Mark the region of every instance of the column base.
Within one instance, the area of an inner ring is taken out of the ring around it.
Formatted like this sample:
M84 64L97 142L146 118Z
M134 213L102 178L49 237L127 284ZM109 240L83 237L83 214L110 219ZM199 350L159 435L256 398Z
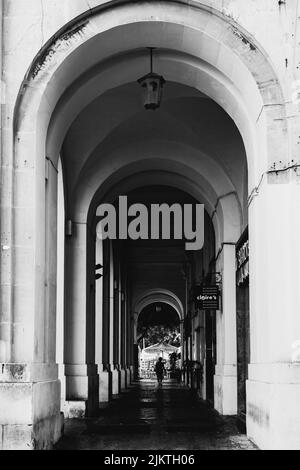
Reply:
M216 367L216 373L214 377L214 405L216 410L222 415L226 416L230 416L237 415L237 371L236 366L230 365L220 365Z
M129 388L131 385L131 372L129 368L127 368L125 369L126 375L126 388Z
M112 397L112 376L111 372L106 370L102 370L99 374L99 402L100 406L102 406L109 403Z
M65 369L65 365L63 364L59 364L58 367L58 375L61 385L61 409L64 410L66 399L66 384Z
M121 369L120 372L120 386L121 392L125 391L127 387L126 386L126 373L125 369Z
M9 364L5 364L1 366L0 377L0 450L50 450L63 435L63 415L60 411L60 405L61 391L60 382L57 378L57 366L53 365Z
M84 408L85 408L85 417L92 417L97 414L99 406L99 376L97 372L97 366L93 365L85 365L65 364L66 382L66 403L64 409L67 416L79 418L82 417Z
M300 364L262 364L262 365L249 365L249 379L247 382L247 435L251 439L263 450L300 450L300 408L299 404L300 388Z
M77 400L79 401L65 401L63 407L63 412L66 419L83 419L88 416L87 405L87 401L81 401Z
M64 416L62 412L58 414L42 420L32 425L0 425L0 436L1 440L0 445L0 449L5 451L10 450L16 451L21 450L52 450L55 444L60 440L63 435L64 423Z
M121 373L118 369L114 369L111 373L112 381L112 394L113 398L119 396L121 391L120 387L121 377Z

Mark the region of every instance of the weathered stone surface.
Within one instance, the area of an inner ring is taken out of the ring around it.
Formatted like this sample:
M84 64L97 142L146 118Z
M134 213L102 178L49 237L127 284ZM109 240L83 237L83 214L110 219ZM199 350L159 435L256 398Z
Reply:
M5 384L0 384L0 409L1 425L32 425L32 420L33 408L32 404L33 384L3 383Z
M32 425L5 425L0 427L2 427L3 437L2 442L2 446L1 450L34 450L35 448L33 434L33 429Z

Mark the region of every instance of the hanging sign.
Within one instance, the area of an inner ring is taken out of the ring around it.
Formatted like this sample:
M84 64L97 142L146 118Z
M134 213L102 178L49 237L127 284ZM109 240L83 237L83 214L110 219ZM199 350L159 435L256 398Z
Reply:
M220 293L218 285L211 285L209 286L199 286L195 287L194 292L194 300L197 308L201 310L220 310Z

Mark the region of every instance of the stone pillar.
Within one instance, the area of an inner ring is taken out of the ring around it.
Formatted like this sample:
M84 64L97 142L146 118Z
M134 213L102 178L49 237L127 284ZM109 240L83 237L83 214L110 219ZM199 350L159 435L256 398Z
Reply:
M217 360L216 371L214 379L214 385L215 407L217 411L223 415L237 415L237 351L236 328L236 263L235 244L224 244L217 263L217 271L222 272L222 304L221 309L217 314Z
M97 368L95 364L88 363L87 356L87 343L89 336L87 317L87 289L90 287L87 281L88 277L87 268L87 226L83 223L74 223L72 236L67 239L66 244L66 293L65 298L66 302L65 309L66 315L65 338L66 403L65 414L70 417L77 417L90 416L97 410L99 401L98 396L99 379L97 373Z
M127 378L127 386L130 386L132 382L133 377L132 376L131 363L132 365L131 358L132 341L131 328L131 316L130 303L129 284L127 279L126 282L126 286L125 305L126 317L125 319L126 323L125 330L126 328L125 349L126 364Z
M110 245L109 241L103 241L98 239L96 243L96 262L103 264L103 278L96 283L96 361L98 365L99 377L99 401L101 405L106 404L112 399L112 376L110 368L110 345L109 341L110 337ZM101 263L101 259L104 261Z
M126 388L126 370L124 353L125 321L124 315L125 315L124 305L123 290L123 278L122 273L121 264L119 264L119 288L118 292L119 304L118 308L119 312L119 353L120 375L121 373L120 380L120 387L122 393Z
M118 300L116 295L118 291L115 287L115 280L118 278L114 276L117 276L114 257L116 256L114 250L112 241L110 241L110 277L109 300L109 316L110 320L109 335L110 365L112 377L112 396L117 397L120 392L120 374L118 360L118 345L116 344L118 340L117 330L118 328L118 316L116 310L118 308L117 301Z
M250 323L251 345L251 363L249 367L249 379L247 383L247 433L258 445L262 449L300 449L300 330L300 290L299 286L300 272L300 253L299 249L300 231L300 169L277 173L266 177L257 196L252 201L249 211L250 275Z
M130 307L130 302L129 304L128 318L129 336L129 363L131 382L132 384L136 379L135 375L134 358L134 351L136 338L135 337L135 315L132 311Z
M138 369L139 363L139 350L137 333L138 319L138 313L134 312L132 316L132 326L133 330L132 331L133 335L132 336L133 341L132 356L132 363L133 379L137 381L139 374L139 367Z
M33 449L51 449L54 443L61 437L63 420L60 410L60 383L58 379L58 368L55 362L56 312L56 189L57 174L54 168L48 168L46 174L47 163L43 157L33 167L25 163L32 157L24 150L21 162L17 163L17 169L12 169L11 163L2 168L2 180L13 177L15 191L13 201L7 196L2 200L1 241L1 274L0 351L0 449L28 450Z
M124 287L124 291L122 294L122 307L123 329L123 361L126 374L126 388L130 387L131 382L131 378L129 366L128 355L128 349L127 344L129 341L128 318L128 311L127 296L126 281L124 280L125 284Z
M64 288L65 286L64 281L65 277L64 273L65 261L65 207L64 196L63 177L61 161L59 159L58 171L59 169L58 178L58 185L57 214L57 289L56 314L56 361L59 367L59 377L61 384L61 408L64 409L66 394L65 374L64 357Z
M201 311L199 316L200 336L199 341L200 339L200 361L203 366L202 382L201 387L201 396L205 401L207 397L206 390L206 348L205 321L206 319L204 311Z
M98 236L96 239L96 254L95 265L101 264L103 266L102 270L96 272L104 276L100 279L96 280L95 291L95 353L96 363L98 367L99 383L99 405L104 404L109 402L111 397L110 390L110 373L105 364L104 354L105 343L104 345L105 337L104 330L105 326L104 317L104 293L106 290L107 279L106 272L107 265L103 253L103 242ZM107 331L105 331L106 335Z

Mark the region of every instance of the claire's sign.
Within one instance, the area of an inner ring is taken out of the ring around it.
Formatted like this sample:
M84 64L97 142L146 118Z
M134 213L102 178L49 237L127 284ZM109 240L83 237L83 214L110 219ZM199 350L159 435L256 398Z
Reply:
M220 293L218 285L211 285L209 286L199 286L195 287L194 292L194 300L197 308L201 310L220 310Z

